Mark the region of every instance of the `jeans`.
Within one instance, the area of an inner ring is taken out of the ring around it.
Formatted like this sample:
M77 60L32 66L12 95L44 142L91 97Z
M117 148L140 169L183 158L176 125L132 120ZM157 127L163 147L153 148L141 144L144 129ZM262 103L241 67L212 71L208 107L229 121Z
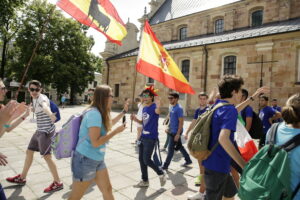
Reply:
M165 150L168 146L168 144L170 139L170 135L168 133L167 136L164 146Z
M6 196L5 195L4 190L1 184L0 185L0 199L2 200L6 200Z
M142 176L142 180L144 181L148 181L148 166L152 168L158 175L162 175L163 173L162 169L160 169L158 165L154 163L155 162L151 159L157 140L153 139L151 139L141 138L141 143L139 146L139 160ZM158 160L157 153L156 156L154 154L154 159L159 162Z
M168 166L169 166L174 154L174 148L175 144L174 137L172 136L170 136L168 148L168 152L167 157L164 163L163 168L166 168L167 170ZM179 150L183 156L186 162L192 162L189 155L185 149L184 146L181 146L181 148ZM175 134L174 135L175 137Z

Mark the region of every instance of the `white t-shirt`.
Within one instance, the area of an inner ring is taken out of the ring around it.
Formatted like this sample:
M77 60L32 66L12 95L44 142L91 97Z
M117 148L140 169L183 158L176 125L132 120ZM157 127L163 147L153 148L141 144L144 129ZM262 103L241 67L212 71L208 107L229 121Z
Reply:
M41 93L37 99L33 99L33 104L32 104L34 111L35 114L43 111L42 104L44 102L46 102L47 105L50 106L50 102L47 96L43 94L42 95Z
M142 114L144 106L142 103L139 103L138 106L138 110L137 115L136 115L138 120L142 120ZM139 127L142 127L142 124L137 123L138 128Z

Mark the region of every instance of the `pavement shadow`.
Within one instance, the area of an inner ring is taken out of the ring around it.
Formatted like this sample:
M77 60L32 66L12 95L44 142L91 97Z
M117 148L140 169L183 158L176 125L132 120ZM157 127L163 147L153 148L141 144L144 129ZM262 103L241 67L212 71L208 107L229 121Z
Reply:
M9 186L3 187L4 190L10 189L14 189L14 192L8 197L6 198L9 200L25 200L25 197L21 196L18 196L21 194L23 186L19 185L13 185Z
M162 193L166 191L166 189L162 188L147 196L146 197L146 192L148 188L141 188L136 194L135 198L133 199L136 200L149 200L158 199L156 198L162 194Z
M176 196L179 195L181 195L188 191L196 192L196 191L189 188L188 187L187 181L185 177L184 178L184 173L192 169L193 168L188 167L181 170L175 172L177 173L173 173L170 171L168 171L168 176L170 180L175 187L172 191L171 189L172 194ZM181 186L179 190L177 187L179 186Z

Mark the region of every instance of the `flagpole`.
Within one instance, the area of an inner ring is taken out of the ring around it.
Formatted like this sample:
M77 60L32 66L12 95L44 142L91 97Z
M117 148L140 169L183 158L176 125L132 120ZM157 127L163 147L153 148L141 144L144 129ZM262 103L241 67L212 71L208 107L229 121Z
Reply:
M133 87L132 102L133 102L132 105L131 109L131 113L133 113L134 106L134 102L135 92L136 85L137 71L135 67L135 74L133 83ZM132 119L131 122L131 132L132 134L133 121Z

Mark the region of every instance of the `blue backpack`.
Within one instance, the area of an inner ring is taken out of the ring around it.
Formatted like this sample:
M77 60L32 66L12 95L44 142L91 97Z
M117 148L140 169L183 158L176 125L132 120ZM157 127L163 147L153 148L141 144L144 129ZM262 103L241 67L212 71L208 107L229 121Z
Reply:
M56 121L54 123L58 122L61 118L59 109L57 105L51 100L49 100L50 102L50 108L52 113L56 113Z

